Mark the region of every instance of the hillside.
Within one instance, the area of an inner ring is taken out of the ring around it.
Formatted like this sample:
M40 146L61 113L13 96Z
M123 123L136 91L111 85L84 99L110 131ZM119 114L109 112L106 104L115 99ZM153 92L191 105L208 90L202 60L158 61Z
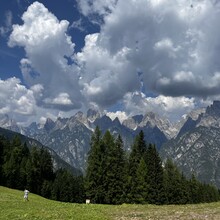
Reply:
M174 138L170 140L162 146L160 150L160 154L163 159L171 158L180 169L189 177L190 177L193 172L199 180L206 183L211 183L215 185L220 189L220 174L219 170L220 162L220 147L219 149L220 141L220 101L214 101L213 104L207 107L204 112L203 112L196 117L189 116L184 124L180 130L179 134Z
M43 145L38 141L32 138L29 138L19 133L5 129L0 127L0 135L1 135L10 140L11 140L16 136L18 136L20 139L22 143L26 143L29 148L35 147L40 148L44 148L48 150L52 157L54 169L56 170L60 168L64 168L68 170L72 173L76 175L81 175L81 174L80 170L79 170L74 167L69 165L68 163L61 159L55 151Z
M165 206L143 205L129 205L125 204L118 206L86 204L77 204L65 203L48 200L36 195L30 193L29 202L23 202L23 192L6 188L0 186L0 220L23 219L43 219L64 220L68 219L83 220L91 219L94 220L113 220L124 219L128 220L135 219L137 220L146 219L172 220L177 219L183 220L198 219L209 219L216 220L220 219L220 203L216 203L193 205L174 206L174 205Z

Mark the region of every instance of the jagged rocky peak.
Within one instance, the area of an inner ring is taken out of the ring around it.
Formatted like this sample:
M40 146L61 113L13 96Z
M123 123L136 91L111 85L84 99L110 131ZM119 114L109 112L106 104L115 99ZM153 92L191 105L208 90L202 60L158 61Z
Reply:
M70 117L67 123L67 124L72 125L70 124L75 124L77 122L83 123L87 123L87 119L85 115L84 116L83 112L79 111L80 112L77 112L74 116Z
M158 114L151 112L147 112L144 116L140 124L140 127L143 127L147 125L147 124L153 126L151 127L158 126L156 127L161 127L162 124L167 124L165 125L170 126L170 122L166 119L162 119Z
M136 115L131 118L133 118L135 122L139 124L143 119L144 116L142 115Z
M48 118L47 117L45 124L44 123L44 128L46 131L50 131L51 130L55 127L55 123L52 119Z
M11 119L10 118L7 114L0 114L0 127L4 128L17 132L21 132L21 128L20 128L15 120Z
M141 122L143 118L143 115L137 115L133 116L128 118L129 119L124 120L122 124L132 130L138 129L137 128L138 126Z
M0 126L5 127L7 127L16 126L17 124L15 120L8 118L10 117L6 114L0 114Z
M220 101L213 101L213 104L207 107L206 112L206 114L213 116L220 117Z
M55 123L56 124L54 129L56 130L57 129L62 129L65 125L68 120L68 118L64 118L58 117Z
M97 118L100 118L100 114L99 111L98 111L94 109L88 109L87 113L87 117L90 122L94 122Z
M0 126L4 126L4 125L8 124L9 120L9 116L6 114L0 114Z
M172 123L167 119L162 117L155 113L151 112L147 112L144 116L142 120L142 121L139 126L142 127L149 126L154 127L158 127L165 135L168 139L169 139L175 136L177 132L175 128L174 130Z
M191 119L195 121L196 120L204 113L205 113L206 109L206 108L200 108L196 109L192 111L188 114L188 118L189 117L193 118Z
M38 128L38 126L36 122L32 122L28 127L30 129L32 129L37 130Z
M75 119L82 120L84 117L85 119L83 112L79 111L80 112L77 112L74 116Z
M113 121L113 123L114 125L119 127L121 124L121 123L118 117L116 117Z
M159 116L152 112L147 112L144 116L141 123L140 124L141 127L143 127L148 124L149 126L149 124L153 126L157 125L157 123L160 119Z

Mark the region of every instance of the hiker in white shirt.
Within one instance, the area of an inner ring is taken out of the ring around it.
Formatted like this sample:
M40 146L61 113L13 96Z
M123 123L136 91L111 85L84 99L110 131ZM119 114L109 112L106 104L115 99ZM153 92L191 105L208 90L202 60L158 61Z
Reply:
M25 201L29 201L28 198L28 194L29 192L26 188L24 191L24 199Z

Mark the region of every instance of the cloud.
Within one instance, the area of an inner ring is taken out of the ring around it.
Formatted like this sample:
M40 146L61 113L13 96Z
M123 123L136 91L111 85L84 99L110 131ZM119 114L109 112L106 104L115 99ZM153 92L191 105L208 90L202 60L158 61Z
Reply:
M80 30L82 32L86 32L85 24L83 23L83 19L81 18L73 22L71 26L69 27L74 28Z
M106 15L110 13L111 13L115 6L117 2L117 0L78 0L78 5L81 10L82 13L86 16L90 15L88 14L92 14L96 13L100 15Z
M99 33L95 34L87 35L85 39L85 46L80 53L77 53L76 57L79 68L80 66L81 74L80 83L83 89L82 92L89 102L93 102L97 103L100 107L107 107L113 104L119 100L123 98L124 94L128 91L133 91L138 88L140 83L137 77L137 72L134 66L129 63L126 56L129 56L130 50L125 47L121 48L117 53L113 54L108 50L99 44L102 38Z
M69 22L65 20L59 21L43 4L36 2L30 5L22 17L23 25L14 25L8 43L10 47L19 46L24 48L26 55L20 62L21 71L25 82L31 90L39 108L49 108L58 111L68 111L85 107L91 104L105 109L119 102L123 102L127 114L150 110L157 111L174 119L201 103L200 98L209 100L220 96L220 64L219 60L220 50L220 30L217 25L220 18L220 6L218 1L202 0L196 0L192 2L179 0L126 0L112 0L108 1L98 0L91 1L78 0L78 6L83 16L87 16L92 22L100 24L100 32L86 35L85 40L85 45L78 54L74 52L74 44L68 33ZM82 19L71 26L82 27Z
M175 1L163 0L158 1L150 0L142 0L136 1L132 0L124 1L120 0L113 4L109 13L99 12L99 10L85 8L84 15L89 14L92 10L104 15L104 24L102 24L100 33L88 36L85 40L86 44L84 48L78 57L79 63L83 63L82 68L87 70L88 74L93 73L93 69L99 73L94 75L92 79L87 78L84 82L85 87L84 92L91 96L92 100L98 102L102 105L111 96L113 102L120 98L128 92L132 92L139 89L138 78L137 71L141 73L141 80L144 84L145 89L157 95L162 94L168 96L192 96L205 98L219 94L220 82L215 80L220 70L219 54L220 40L220 30L217 28L220 17L220 8L216 1L202 0L193 1L192 5L188 1L174 0ZM91 62L91 54L94 54L95 59ZM123 61L123 65L118 66L119 61ZM133 86L129 86L131 82L135 82ZM110 65L111 61L114 61L114 65ZM113 89L109 94L109 87ZM120 91L120 86L123 87Z
M153 112L170 119L171 121L175 121L181 118L182 115L191 111L196 107L197 107L198 101L193 98L181 97L173 97L160 95L156 97L146 97L146 95L140 92L136 92L134 93L127 93L124 99L124 102L125 110L128 114L132 115L139 114L143 114L143 115L147 112Z
M44 89L42 92L41 100L38 100L38 105L43 107L54 107L62 110L66 109L66 103L56 100L60 98L59 94L65 94L68 96L68 100L72 103L70 108L80 108L82 104L81 102L82 98L78 82L79 78L77 67L73 64L74 44L71 40L71 37L66 33L68 28L69 22L65 20L60 21L51 13L48 10L44 5L38 2L32 3L22 17L23 25L13 25L13 30L10 36L8 44L11 47L19 46L24 48L27 56L21 60L21 69L25 82L30 86L37 84L42 85ZM50 106L49 104L50 99Z
M5 22L4 20L5 25L0 27L0 35L4 37L11 31L12 27L12 23L13 15L11 11L9 10L5 12Z
M0 78L0 114L24 115L31 115L35 114L35 109L36 105L34 95L32 90L28 89L23 86L18 78L13 77L6 80L1 80Z
M54 99L48 98L44 99L43 102L47 105L45 106L50 107L52 108L57 107L57 109L60 109L60 106L62 106L62 110L64 111L68 111L69 110L74 109L74 104L71 100L69 94L65 93L62 93L58 94L58 96L53 98Z
M128 114L127 116L126 112L122 111L118 111L114 112L108 112L105 114L113 120L116 118L118 118L121 123L126 119L128 118Z

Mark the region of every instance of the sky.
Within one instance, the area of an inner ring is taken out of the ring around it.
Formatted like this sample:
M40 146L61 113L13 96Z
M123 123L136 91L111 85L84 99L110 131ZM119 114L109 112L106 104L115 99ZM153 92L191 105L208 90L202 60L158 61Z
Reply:
M69 117L79 111L85 112L88 108L94 108L106 113L113 118L117 116L122 120L129 116L153 111L173 121L180 119L182 115L191 111L192 109L210 105L212 101L220 99L220 0L89 0L41 0L37 1L27 0L0 0L0 114L7 114L21 124L28 124L33 121L42 122L48 117L55 119L59 117Z

